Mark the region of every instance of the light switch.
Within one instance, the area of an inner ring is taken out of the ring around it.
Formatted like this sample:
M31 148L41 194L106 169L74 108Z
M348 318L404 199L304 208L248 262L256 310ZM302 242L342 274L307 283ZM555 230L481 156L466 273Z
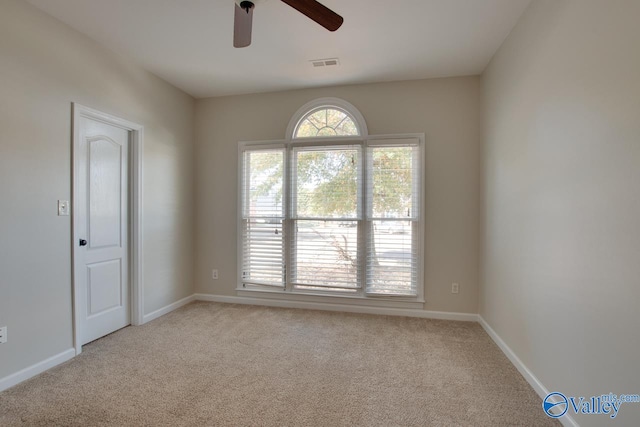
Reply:
M69 201L65 200L58 200L58 216L68 216L70 213L70 205Z

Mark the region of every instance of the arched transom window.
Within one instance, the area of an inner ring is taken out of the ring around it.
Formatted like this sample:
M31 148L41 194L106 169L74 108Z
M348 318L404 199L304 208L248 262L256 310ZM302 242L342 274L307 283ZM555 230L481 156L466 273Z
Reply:
M307 138L343 138L364 137L368 135L367 126L363 116L356 107L343 99L331 97L326 97L312 100L301 107L292 117L287 128L286 135L287 140L291 140Z
M342 109L334 106L321 106L310 111L299 121L294 131L293 138L323 137L346 136L359 136L360 132L355 120L349 113Z

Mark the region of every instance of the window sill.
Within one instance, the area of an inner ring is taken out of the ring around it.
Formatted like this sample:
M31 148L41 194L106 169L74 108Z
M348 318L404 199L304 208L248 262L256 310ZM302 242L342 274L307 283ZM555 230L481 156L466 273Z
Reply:
M423 309L425 300L416 298L390 297L375 296L373 297L365 297L358 295L343 295L329 294L314 292L295 292L278 290L241 288L236 288L238 296L278 300L297 301L314 303L331 304L357 305L375 307L401 308L410 309Z

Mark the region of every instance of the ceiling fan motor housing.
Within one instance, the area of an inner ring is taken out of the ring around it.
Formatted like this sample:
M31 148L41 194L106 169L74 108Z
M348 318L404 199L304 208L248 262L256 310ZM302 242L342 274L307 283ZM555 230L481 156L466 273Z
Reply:
M249 2L253 4L255 6L259 6L268 1L269 0L251 0L247 2ZM247 0L234 0L235 4L236 4L239 6Z
M239 3L239 6L248 13L255 5L252 1L250 1L244 0Z

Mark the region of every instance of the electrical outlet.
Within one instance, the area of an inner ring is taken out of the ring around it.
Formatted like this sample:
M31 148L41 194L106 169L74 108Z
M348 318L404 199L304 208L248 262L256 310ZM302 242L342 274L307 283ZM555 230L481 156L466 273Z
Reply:
M58 216L66 216L70 215L70 205L69 201L65 200L58 200Z
M6 343L7 341L7 327L5 326L0 328L0 344Z
M217 269L213 269L212 272L212 279L217 280L218 278L218 271Z
M459 292L459 284L457 283L452 283L451 288L451 293L456 294L460 293Z

